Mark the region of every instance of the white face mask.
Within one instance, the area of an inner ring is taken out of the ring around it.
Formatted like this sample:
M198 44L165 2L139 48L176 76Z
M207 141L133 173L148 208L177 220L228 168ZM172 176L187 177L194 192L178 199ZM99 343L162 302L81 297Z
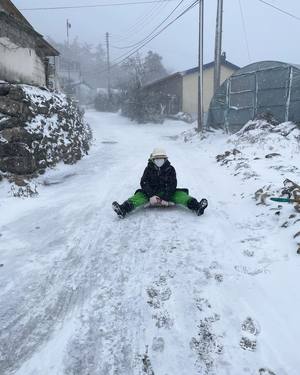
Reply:
M165 162L165 159L154 159L154 161L155 165L159 168L162 167Z

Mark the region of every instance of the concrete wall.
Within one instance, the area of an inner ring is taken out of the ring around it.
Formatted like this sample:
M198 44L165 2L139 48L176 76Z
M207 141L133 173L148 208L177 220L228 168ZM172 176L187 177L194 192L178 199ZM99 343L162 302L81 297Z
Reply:
M182 110L193 115L198 113L198 76L197 72L183 77L183 97ZM210 102L213 96L214 84L214 67L204 70L203 80L204 94L204 100L203 98L204 106L204 112L208 112ZM229 77L233 74L234 70L230 69L226 66L221 66L221 84Z
M4 80L10 82L14 82L38 85L45 85L45 66L41 58L36 53L34 49L19 46L11 41L6 37L0 37L0 80Z
M44 58L43 53L37 45L38 44L36 33L32 28L4 12L0 12L0 80L12 82L40 85L45 85L46 83Z

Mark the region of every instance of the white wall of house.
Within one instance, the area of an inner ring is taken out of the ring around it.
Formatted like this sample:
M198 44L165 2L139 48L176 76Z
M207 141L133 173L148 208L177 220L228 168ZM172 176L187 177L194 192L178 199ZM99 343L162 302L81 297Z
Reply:
M198 76L197 72L192 74L188 74L183 77L183 100L182 111L192 114L198 114ZM214 86L214 67L204 70L203 77L204 99L203 97L204 112L208 112L210 102L213 96ZM226 66L221 66L221 84L229 77L234 73L234 70L230 69Z
M13 43L6 37L0 37L0 80L10 81L30 84L39 85L46 85L45 70L45 66L42 60L33 49L21 47Z

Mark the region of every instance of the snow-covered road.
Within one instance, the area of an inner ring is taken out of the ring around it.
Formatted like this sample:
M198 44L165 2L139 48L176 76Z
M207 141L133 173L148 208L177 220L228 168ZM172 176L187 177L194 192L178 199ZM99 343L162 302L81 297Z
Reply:
M117 115L88 112L87 119L92 126L95 139L90 155L74 166L61 166L39 178L39 198L30 199L8 198L2 186L0 202L0 286L0 373L4 375L192 375L196 374L237 375L298 375L300 367L298 348L300 329L298 322L299 298L298 287L300 266L288 245L292 242L287 232L279 231L274 219L269 216L248 197L265 182L242 182L216 163L215 155L224 150L224 136L215 136L203 142L187 143L173 137L192 126L168 120L164 125L136 125ZM164 147L177 171L178 185L189 188L191 194L198 198L207 197L210 206L202 218L182 208L139 210L124 220L118 219L110 207L113 200L123 201L137 189L150 152L157 146Z

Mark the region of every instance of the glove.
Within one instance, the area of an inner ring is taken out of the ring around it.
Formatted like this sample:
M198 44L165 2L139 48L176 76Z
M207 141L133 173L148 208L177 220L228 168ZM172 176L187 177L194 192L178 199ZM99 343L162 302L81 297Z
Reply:
M169 206L169 202L161 199L160 202L161 205L165 207L168 207Z
M153 205L157 205L161 203L161 199L157 196L152 196L150 199L150 204Z

